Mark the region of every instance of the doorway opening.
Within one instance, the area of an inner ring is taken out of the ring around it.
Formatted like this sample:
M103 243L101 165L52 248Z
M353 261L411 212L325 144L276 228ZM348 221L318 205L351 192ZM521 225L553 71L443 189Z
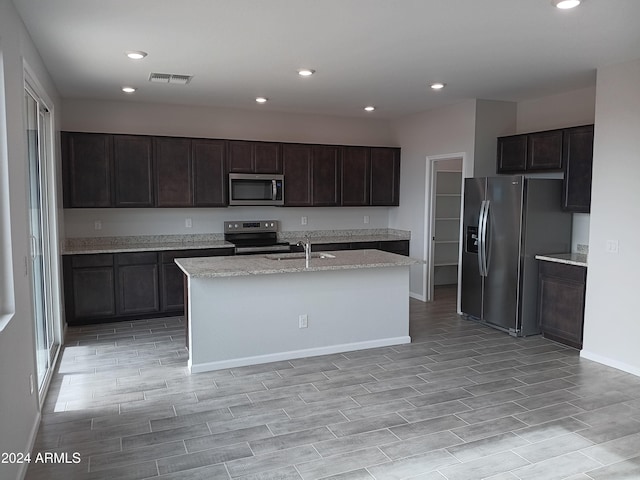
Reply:
M451 290L457 288L458 283L461 217L461 198L463 175L464 154L453 154L440 156L428 157L428 162L430 177L430 186L428 218L424 221L429 233L425 237L425 248L428 253L425 271L426 301L433 301L435 288Z

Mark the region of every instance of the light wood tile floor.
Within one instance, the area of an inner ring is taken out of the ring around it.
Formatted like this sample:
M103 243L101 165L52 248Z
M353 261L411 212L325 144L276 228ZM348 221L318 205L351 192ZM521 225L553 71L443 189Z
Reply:
M187 374L183 318L174 318L70 328L60 362L50 388L32 457L46 451L81 460L76 464L31 464L26 479L156 479L160 480L235 479L251 480L370 479L469 480L640 479L640 378L579 358L578 352L536 336L520 339L459 318L455 313L455 289L440 288L433 303L411 302L411 344L191 375Z

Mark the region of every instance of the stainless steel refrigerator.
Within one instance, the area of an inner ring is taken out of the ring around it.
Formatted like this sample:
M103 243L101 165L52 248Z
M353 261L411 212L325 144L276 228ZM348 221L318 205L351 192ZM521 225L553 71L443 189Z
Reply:
M521 175L465 179L464 192L462 265L461 280L461 310L467 317L508 332L514 336L524 336L540 333L537 318L537 296L538 266L535 258L536 254L570 252L571 240L572 215L561 210L562 180L554 179L526 178Z

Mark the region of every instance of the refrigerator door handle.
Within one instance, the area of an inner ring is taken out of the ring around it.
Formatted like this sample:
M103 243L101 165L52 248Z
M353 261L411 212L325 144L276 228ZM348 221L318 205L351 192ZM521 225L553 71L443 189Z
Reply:
M478 221L478 231L477 235L478 249L478 262L479 272L481 276L485 276L484 269L484 254L485 254L483 241L484 237L482 233L483 225L483 221L485 214L486 201L484 199L481 204L479 216Z
M479 248L482 252L481 256L478 257L482 260L481 270L481 275L485 277L488 276L487 243L487 225L489 213L490 205L490 201L486 200L487 201L483 201L483 212L480 221L481 225L481 229L479 229L479 235L481 240L481 244Z

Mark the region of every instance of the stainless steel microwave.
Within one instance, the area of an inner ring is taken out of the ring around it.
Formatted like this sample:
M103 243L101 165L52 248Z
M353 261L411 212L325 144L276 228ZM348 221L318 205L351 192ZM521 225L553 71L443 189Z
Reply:
M280 174L243 174L233 173L229 175L229 206L236 206L271 205L273 206L284 205L284 176Z

